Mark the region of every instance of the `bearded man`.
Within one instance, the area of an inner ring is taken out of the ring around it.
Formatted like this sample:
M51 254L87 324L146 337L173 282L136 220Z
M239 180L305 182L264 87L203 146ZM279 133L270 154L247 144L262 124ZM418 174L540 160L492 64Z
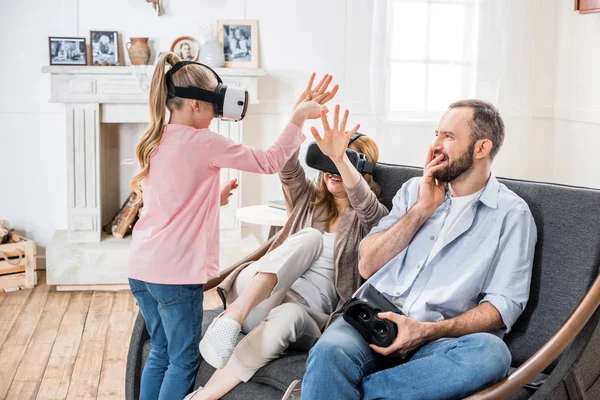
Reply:
M393 200L393 208L361 243L359 270L362 277L405 314L385 313L378 315L394 322L399 330L394 341L387 349L369 345L357 331L341 317L333 323L310 351L306 374L302 382L302 397L309 399L441 399L463 398L506 377L511 361L511 355L502 338L511 328L524 309L528 300L537 232L534 220L527 204L493 176L491 166L504 141L505 127L498 111L492 104L478 100L464 100L452 104L441 119L426 158L423 176L406 181Z

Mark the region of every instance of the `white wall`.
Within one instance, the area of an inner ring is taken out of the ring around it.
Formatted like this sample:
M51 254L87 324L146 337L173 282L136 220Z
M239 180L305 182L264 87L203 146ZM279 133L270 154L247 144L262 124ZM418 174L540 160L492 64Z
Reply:
M600 144L600 14L580 15L571 11L574 3L568 0L561 0L559 8L556 69L555 125L553 154L552 175L555 181L568 184L596 187L600 187L600 158L599 154Z
M34 7L30 2L2 1L0 7L0 52L5 55L0 67L0 151L3 167L0 173L0 215L23 233L45 245L51 238L55 229L66 227L67 218L66 199L66 164L65 117L61 106L48 103L50 90L48 77L41 74L41 65L48 65L48 35L72 35L77 33L76 1L62 1L53 6L48 2L39 1ZM49 18L53 9L59 11L54 18ZM19 36L23 41L13 39Z
M112 0L0 1L0 54L6 55L0 65L0 148L4 165L0 190L0 216L38 242L43 251L56 229L66 229L66 176L64 112L62 105L49 103L49 77L41 73L42 66L48 64L47 36L89 36L89 30L119 30L125 43L130 36L151 36L154 54L168 49L174 38L183 35L199 36L198 24L215 24L218 18L259 20L260 65L268 74L259 81L260 105L253 106L244 122L245 143L255 146L267 146L273 141L287 120L291 106L311 71L332 73L341 89L336 101L351 109L351 121L362 123L362 130L371 135L381 144L381 161L420 165L436 125L435 121L418 124L383 125L377 115L371 112L369 102L369 56L372 0L314 0L292 1L266 0L165 0L166 15L157 18L144 0ZM598 187L598 159L600 112L599 75L593 72L600 70L600 15L579 15L572 12L572 0L510 0L508 11L512 22L508 30L487 39L488 44L502 39L509 63L496 70L492 57L479 78L483 83L500 72L504 79L497 98L508 127L506 143L496 162L496 175L578 184ZM257 204L282 196L277 177L244 174L242 192L244 205ZM126 158L134 131L142 126L120 128L120 152L112 158ZM482 83L478 91L482 97L493 97ZM584 74L589 80L580 79L576 74ZM494 47L487 47L493 56Z
M487 98L499 107L506 124L506 134L505 143L497 158L494 168L496 175L509 177L547 181L554 181L548 172L553 160L544 154L552 154L553 104L555 88L556 27L557 7L560 0L508 0L483 2L480 25L481 36L479 49L480 59L488 60L488 65L479 66L477 97Z

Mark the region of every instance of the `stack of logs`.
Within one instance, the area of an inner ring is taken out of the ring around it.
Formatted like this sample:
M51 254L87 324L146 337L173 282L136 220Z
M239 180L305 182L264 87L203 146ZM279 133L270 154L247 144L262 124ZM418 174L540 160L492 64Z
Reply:
M142 202L134 203L136 196L132 192L121 208L113 218L111 222L104 227L105 232L112 235L117 238L122 238L131 232L135 223L139 217L139 213L141 210Z
M7 221L5 220L0 220L0 244L11 243L15 243L20 241L20 237L15 234L14 229L10 229Z

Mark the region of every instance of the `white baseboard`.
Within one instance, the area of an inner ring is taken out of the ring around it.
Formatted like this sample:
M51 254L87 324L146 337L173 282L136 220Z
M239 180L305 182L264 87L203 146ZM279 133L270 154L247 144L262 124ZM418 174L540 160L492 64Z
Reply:
M113 285L105 284L107 285L57 285L56 288L57 291L129 291L130 289L129 285L125 284L120 284L122 285L117 284Z

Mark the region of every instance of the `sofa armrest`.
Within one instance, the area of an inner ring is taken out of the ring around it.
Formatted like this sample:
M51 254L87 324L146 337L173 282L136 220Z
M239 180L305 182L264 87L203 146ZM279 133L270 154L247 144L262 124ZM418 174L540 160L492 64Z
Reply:
M567 347L576 337L590 319L600 304L600 276L598 276L580 303L568 319L546 344L509 376L496 384L480 392L468 397L467 400L481 400L506 399L517 392L552 363Z

